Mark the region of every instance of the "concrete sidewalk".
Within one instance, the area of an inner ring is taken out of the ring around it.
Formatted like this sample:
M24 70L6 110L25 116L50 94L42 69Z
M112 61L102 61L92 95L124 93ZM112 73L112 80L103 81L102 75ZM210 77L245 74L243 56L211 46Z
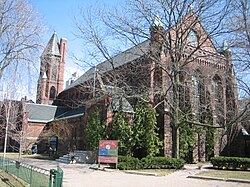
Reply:
M59 165L63 170L64 172L63 187L159 187L163 186L174 187L210 187L214 186L219 187L235 187L233 186L242 187L249 187L249 184L237 182L216 181L212 180L200 180L187 177L189 176L193 176L198 173L206 170L205 167L201 169L198 169L197 165L185 165L185 169L177 171L173 173L166 176L159 177L155 176L150 176L131 174L126 174L125 172L116 170L110 171L103 171L90 169L90 167L97 167L97 165L81 164L67 164L59 163L55 161L33 159L29 158L22 158L21 161L41 168L47 169L51 169L55 168Z

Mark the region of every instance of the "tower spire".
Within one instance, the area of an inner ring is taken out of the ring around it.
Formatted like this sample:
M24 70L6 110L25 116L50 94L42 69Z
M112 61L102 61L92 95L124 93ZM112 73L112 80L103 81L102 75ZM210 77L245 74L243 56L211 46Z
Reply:
M48 55L61 56L59 47L59 43L57 35L57 34L54 30L54 32L47 45L42 54L42 56L44 55Z
M37 90L37 103L44 104L52 104L57 95L63 90L64 86L64 69L66 58L66 49L67 41L64 37L59 42L56 32L54 32L49 41L41 56L40 61L41 59L40 72L40 76L38 81Z

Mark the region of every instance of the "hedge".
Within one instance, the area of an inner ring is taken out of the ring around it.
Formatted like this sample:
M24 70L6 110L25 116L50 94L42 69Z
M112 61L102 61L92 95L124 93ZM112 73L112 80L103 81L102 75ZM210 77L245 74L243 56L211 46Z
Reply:
M119 156L118 159L118 169L125 170L130 170L141 169L143 168L141 163L139 159L138 158L130 157L123 156Z
M122 156L119 156L118 163L118 168L122 170L127 170L146 169L171 169L169 168L175 169L179 169L183 168L185 161L181 159L170 158L162 157L150 157L142 158L140 161L138 158Z
M250 158L232 157L226 157L220 156L218 157L212 157L210 160L214 168L223 169L235 169L246 170L250 169Z

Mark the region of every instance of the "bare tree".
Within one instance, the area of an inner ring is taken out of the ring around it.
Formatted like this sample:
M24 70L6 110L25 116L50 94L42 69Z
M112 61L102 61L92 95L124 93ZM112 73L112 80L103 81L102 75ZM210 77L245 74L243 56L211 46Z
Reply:
M250 68L250 14L250 6L249 1L245 0L241 0L237 1L232 1L230 5L232 8L228 21L226 25L229 31L229 39L228 41L233 50L233 59L236 69L236 73L238 82L239 96L241 106L240 107L241 109L238 116L233 120L241 122L246 121L248 114L248 110L250 103L249 96L250 98L250 91L249 82L250 78L249 74Z
M249 97L250 95L249 79L250 61L250 10L250 6L249 1L245 0L242 0L238 1L234 1L230 4L232 5L234 11L232 11L230 18L228 22L228 28L231 30L230 35L230 44L232 47L234 56L233 56L235 63L237 72L236 72L239 78L239 87L241 95L241 97Z
M15 69L22 64L27 64L31 63L34 55L40 45L39 37L43 30L43 25L39 17L33 10L31 5L25 0L1 0L0 3L0 79L1 79L5 70L9 67ZM30 67L26 66L26 70Z
M2 100L1 113L1 139L5 141L3 141L4 157L8 148L8 151L12 150L13 151L21 151L21 146L23 135L23 120L22 103L19 101L8 100L4 100L3 102Z
M221 69L231 67L229 50L223 50L227 53L226 58L219 54L211 40L227 31L223 26L226 17L229 11L229 1L223 1L213 0L208 1L204 0L199 1L193 0L182 1L174 0L165 1L159 0L150 1L144 0L136 0L134 1L128 1L121 11L114 9L107 11L89 9L86 16L82 11L76 23L78 30L77 36L84 40L84 45L88 44L93 47L90 51L91 62L98 63L105 61L95 67L100 75L102 80L98 79L102 85L110 85L112 88L109 94L120 94L127 98L141 99L159 109L164 119L164 126L165 132L171 128L173 133L172 140L173 144L172 149L174 157L179 157L179 129L182 124L189 123L196 126L218 128L226 128L225 113L224 108L221 114L223 120L215 119L216 109L217 104L213 101L216 96L213 89L217 87L223 87L218 93L218 97L222 98L227 88L225 79L227 72ZM208 64L216 68L201 72L198 69L203 65ZM82 85L85 86L84 91L91 88L92 83L90 82ZM216 78L211 80L211 75L220 74L223 78ZM95 89L101 95L106 90L101 87L100 91ZM233 103L235 101L236 93L232 90ZM91 63L87 60L82 60L83 65ZM213 86L206 86L206 84L212 84L213 80L216 84ZM126 47L136 46L125 51ZM121 55L115 56L122 51L124 51ZM226 105L223 100L222 106ZM209 119L213 123L208 123ZM164 133L164 137L169 136ZM122 68L118 67L122 64Z

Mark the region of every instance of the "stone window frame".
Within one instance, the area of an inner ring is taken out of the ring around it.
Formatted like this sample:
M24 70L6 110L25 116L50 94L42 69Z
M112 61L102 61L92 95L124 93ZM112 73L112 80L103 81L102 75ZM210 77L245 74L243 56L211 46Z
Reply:
M187 37L188 45L195 47L197 47L198 46L199 38L198 32L194 29L190 29L190 30Z
M198 121L200 121L200 110L202 106L201 97L200 98L202 91L202 86L205 86L201 84L205 82L203 82L203 80L202 73L200 69L195 69L192 74L191 77L192 84L191 91L194 103L194 109L195 115Z

